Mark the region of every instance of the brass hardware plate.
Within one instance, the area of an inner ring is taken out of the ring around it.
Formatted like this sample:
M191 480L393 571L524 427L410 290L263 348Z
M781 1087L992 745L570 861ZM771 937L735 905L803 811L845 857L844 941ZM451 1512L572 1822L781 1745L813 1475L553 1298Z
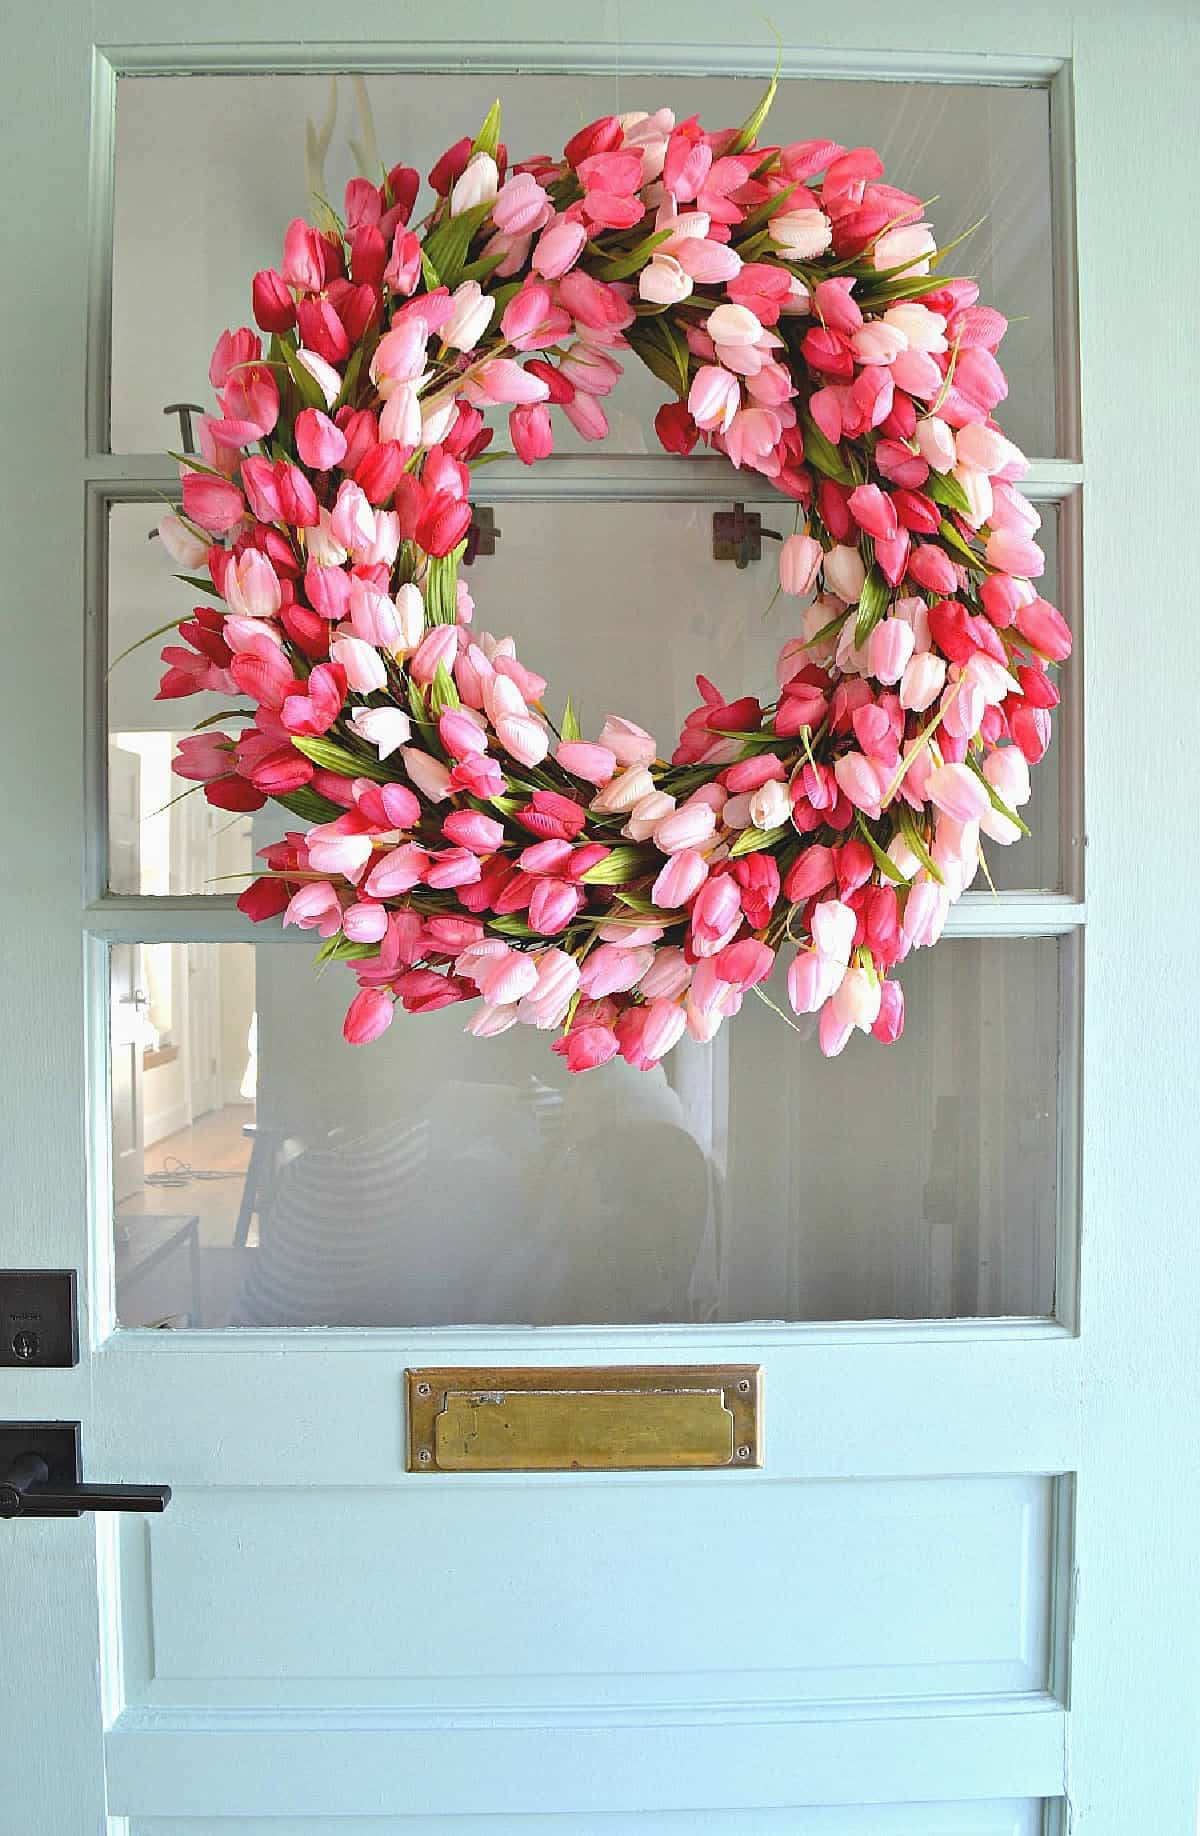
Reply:
M554 1471L749 1468L762 1466L762 1371L758 1366L661 1366L566 1368L448 1368L408 1370L408 1467L411 1472Z

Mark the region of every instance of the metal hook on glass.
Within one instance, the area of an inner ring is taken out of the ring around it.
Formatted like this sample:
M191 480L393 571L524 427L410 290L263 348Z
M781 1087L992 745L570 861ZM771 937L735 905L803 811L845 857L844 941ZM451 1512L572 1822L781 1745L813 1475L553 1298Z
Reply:
M194 440L192 413L201 414L205 412L203 405L187 402L178 402L165 405L163 411L165 415L177 414L179 418L181 450L186 454L195 454L197 450Z
M763 528L760 513L746 511L744 504L736 502L732 511L714 511L712 522L713 558L719 561L733 561L739 570L744 570L750 562L761 559L763 538L779 541L783 539L780 532Z

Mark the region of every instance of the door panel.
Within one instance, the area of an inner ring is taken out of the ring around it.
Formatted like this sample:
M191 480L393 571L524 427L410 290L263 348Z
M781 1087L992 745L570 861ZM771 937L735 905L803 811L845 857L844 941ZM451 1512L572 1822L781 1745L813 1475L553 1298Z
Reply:
M1061 1156L1056 1308L1061 1321L841 1323L206 1332L115 1329L107 946L244 942L240 919L193 874L166 899L145 883L105 897L102 524L110 501L133 500L145 531L174 485L161 406L200 389L215 328L244 318L244 275L275 255L294 118L268 134L260 172L199 135L189 94L247 64L308 81L358 64L378 86L439 64L484 96L549 66L618 107L647 89L685 105L715 70L758 79L774 58L727 9L661 0L651 25L610 4L556 20L513 0L503 30L472 0L448 0L436 27L380 0L345 0L335 28L281 0L143 6L112 0L50 6L8 21L1 125L10 193L37 227L38 260L11 264L1 302L13 436L0 451L18 683L6 714L14 822L1 972L11 1072L2 1089L12 1262L81 1269L84 1358L76 1372L0 1371L4 1417L81 1420L88 1478L171 1480L178 1495L163 1523L1 1525L0 1643L8 1654L0 1714L23 1763L23 1836L279 1836L471 1836L782 1832L850 1836L1108 1836L1195 1831L1194 1485L1185 1459L1197 1242L1186 1165L1199 1070L1195 1029L1180 1026L1179 942L1172 893L1198 895L1191 801L1161 792L1191 718L1184 594L1157 595L1153 643L1130 635L1146 595L1145 550L1129 526L1189 527L1188 470L1163 460L1190 440L1195 395L1177 231L1192 199L1178 131L1193 103L1197 26L1173 0L1143 6L1132 57L1125 17L1056 0L958 16L867 0L853 13L811 15L783 61L815 134L821 79L872 85L860 136L883 140L898 172L1002 217L982 286L1013 315L1017 370L1007 426L1036 453L1040 491L1063 507L1060 564L1079 631L1080 418L1087 431L1090 902L1078 904L1080 730L1064 750L1062 843L1045 870L964 909L969 935L1005 950L1088 928L1082 1210L1071 1139ZM761 1361L768 1399L765 1471L706 1483L627 1476L448 1483L401 1472L403 1370L417 1363L687 1361ZM612 463L553 473L549 494L640 497L656 471L638 398L628 392ZM116 293L109 284L110 124L118 72L161 112L131 175L128 138L118 152ZM597 1575L585 1605L610 1665L623 1619L641 1669L598 1673L567 1576ZM535 1635L566 1617L570 1698L547 1704ZM1136 224L1136 366L1113 365L1131 335L1129 278L1113 274L1113 224ZM1023 1257L1030 1242L995 1175L1006 1129L989 1118L987 1191ZM689 1672L655 1648L656 1572ZM910 1694L838 1695L895 1658ZM891 1238L881 1233L838 1292L867 1293ZM475 1626L505 1640L507 1709L485 1695L498 1670ZM148 330L131 292L137 241L150 249ZM342 1695L355 1664L404 1699ZM1059 1052L1072 1065L1080 1015L1074 978ZM398 1662L402 1602L414 1601L413 1664ZM1028 107L1024 163L1000 117ZM93 516L88 571L73 508L87 498ZM759 1642L782 1661L763 1684L748 1662ZM955 159L935 133L963 99ZM961 1657L994 1682L957 1695ZM109 345L120 384L107 451ZM710 1612L726 1681L703 1659ZM988 996L988 1024L1008 1025L999 979ZM998 1310L1004 1286L980 1281L979 1310ZM1078 327L1073 306L1075 193L1080 252ZM910 1250L880 1292L912 1282ZM248 198L263 199L260 228L239 221ZM502 529L520 479L495 494ZM1053 264L1054 363L1044 341ZM400 115L376 102L389 149ZM323 1632L305 1669L304 1621ZM466 1678L475 1707L445 1707ZM1138 852L1153 809L1154 861ZM641 1530L658 1569L637 1567Z

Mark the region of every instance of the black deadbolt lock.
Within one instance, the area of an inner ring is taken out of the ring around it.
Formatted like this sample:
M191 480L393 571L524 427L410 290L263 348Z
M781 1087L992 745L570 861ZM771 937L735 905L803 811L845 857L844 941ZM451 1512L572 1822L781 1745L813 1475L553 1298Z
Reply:
M79 1362L77 1315L77 1287L75 1270L0 1270L0 1366L37 1368L72 1367Z

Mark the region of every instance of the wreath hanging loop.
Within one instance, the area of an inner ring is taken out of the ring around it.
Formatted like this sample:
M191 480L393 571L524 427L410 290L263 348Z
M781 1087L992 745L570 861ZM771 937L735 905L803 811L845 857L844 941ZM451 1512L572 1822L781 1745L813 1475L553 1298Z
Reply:
M706 1042L786 953L788 998L796 1013L818 1013L821 1049L837 1054L856 1028L891 1042L903 1029L903 992L892 972L911 949L934 943L990 842L1013 843L1058 696L1051 669L1071 651L1065 622L1031 583L1043 572L1036 511L1017 487L1027 463L993 419L1007 387L995 354L1007 324L966 278L949 278L920 201L887 183L878 154L825 141L759 144L775 84L742 128L712 133L667 111L604 117L571 138L562 157L508 162L496 106L477 135L452 145L429 172L433 205L414 223L420 176L405 165L346 186L343 218L288 226L280 266L253 277L253 327L223 332L209 368L220 411L199 421L200 455L182 458L182 512L162 519L163 543L204 598L165 650L160 699L209 690L250 705L180 742L175 768L220 808L248 812L274 798L304 825L264 851L265 869L238 899L248 916L310 927L358 979L344 1031L357 1044L379 1036L395 1015L472 1002L468 1031L485 1038L522 1022L548 1030L572 1071L621 1056L646 1069L686 1034ZM798 508L778 561L789 624L769 693L729 693L706 678L670 757L638 723L612 714L586 738L571 701L553 718L544 679L503 639L477 628L460 569L472 517L471 470L493 456L488 412L505 409L513 451L529 466L552 453L558 414L590 441L608 433L603 402L632 354L672 392L654 423L666 451L689 455L701 444L766 477Z

